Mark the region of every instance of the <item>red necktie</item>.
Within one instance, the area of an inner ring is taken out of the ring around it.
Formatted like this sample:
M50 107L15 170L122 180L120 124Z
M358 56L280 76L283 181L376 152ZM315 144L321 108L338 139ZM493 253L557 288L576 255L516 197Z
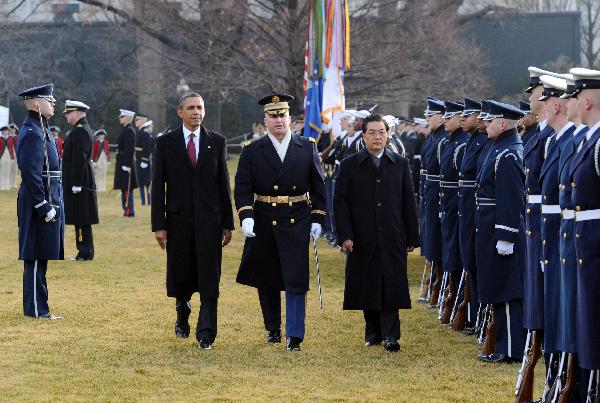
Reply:
M189 158L192 165L193 166L195 166L197 161L197 155L196 148L194 142L194 137L195 137L194 133L191 133L189 139L187 146L187 153Z

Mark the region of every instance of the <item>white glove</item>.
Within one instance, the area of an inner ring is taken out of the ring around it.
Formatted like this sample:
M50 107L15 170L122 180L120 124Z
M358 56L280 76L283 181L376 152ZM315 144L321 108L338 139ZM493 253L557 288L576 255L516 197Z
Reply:
M257 235L253 232L254 224L254 219L252 218L246 218L242 220L242 230L243 234L247 237L254 237Z
M122 170L126 172L130 172L131 170L131 168L126 166L122 166Z
M108 160L107 165L111 165L111 161L109 161Z
M140 165L140 167L145 169L146 167L147 169L148 165L146 162L141 162Z
M52 207L50 211L46 214L45 221L47 222L51 222L57 214L55 209Z
M498 252L498 254L505 256L507 256L513 254L513 250L514 244L506 241L501 240L497 240L496 248Z
M316 241L318 240L321 234L322 229L321 224L317 223L312 223L311 226L310 234L312 238Z
M72 186L72 193L76 194L82 191L82 187L80 186Z

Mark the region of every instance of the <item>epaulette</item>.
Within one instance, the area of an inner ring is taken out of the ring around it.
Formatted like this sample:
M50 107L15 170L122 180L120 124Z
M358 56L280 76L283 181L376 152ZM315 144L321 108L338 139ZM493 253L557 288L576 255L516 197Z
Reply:
M316 139L312 137L308 137L308 140L311 142L316 143Z
M252 141L250 140L246 140L242 142L241 141L240 145L243 149L244 148L252 143Z

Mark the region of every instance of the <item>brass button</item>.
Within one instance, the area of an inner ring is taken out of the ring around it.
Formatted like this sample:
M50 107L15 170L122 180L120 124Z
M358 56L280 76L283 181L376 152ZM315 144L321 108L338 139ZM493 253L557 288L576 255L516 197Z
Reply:
M581 211L581 207L580 206L576 206L576 211Z
M583 259L579 259L578 261L581 266L583 263Z
M274 185L273 189L276 190L280 189L279 188L278 185Z
M527 192L531 192L529 186L527 189Z
M295 219L291 218L293 219L290 219L290 223L293 224L295 223Z
M544 260L544 265L548 265L549 263L549 261L548 260Z
M531 213L531 209L529 208L527 208L527 214L530 214Z
M562 261L563 265L564 264L566 263L566 259L563 258Z
M544 240L542 241L544 246L548 243L546 242L548 241Z
M546 223L547 219L548 218L543 218L543 223Z
M292 186L292 190L295 190L296 188L296 186Z
M275 221L272 221L272 225L275 225L273 226L277 225L277 221L273 220Z
M547 200L547 196L545 195L543 196L544 200Z
M564 232L563 234L563 238L566 239L567 237L567 232Z
M291 206L294 204L291 202L288 203L290 207Z
M577 234L575 235L578 240L580 238L580 234Z
M575 182L572 182L571 184L572 188L575 188L576 186Z
M277 204L276 203L272 203L272 206L275 207L276 207Z
M527 232L528 237L529 236L533 235L532 234L532 233L529 229Z

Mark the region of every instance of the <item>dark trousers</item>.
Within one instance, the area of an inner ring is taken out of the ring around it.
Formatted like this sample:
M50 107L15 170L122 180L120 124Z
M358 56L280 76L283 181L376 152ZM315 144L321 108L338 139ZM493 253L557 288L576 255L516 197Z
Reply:
M305 337L305 315L306 293L294 293L286 290L285 294L286 302L286 337L296 337L302 339ZM281 326L281 295L280 291L266 290L259 289L258 291L261 308L263 315L264 324L267 331L278 330Z
M126 190L121 190L121 193L122 207L124 211L124 216L129 217L134 217L134 203L133 190L132 188L129 192ZM128 204L126 208L126 201L128 198Z
M88 259L93 259L94 255L94 249L92 227L90 225L80 227L75 225L76 246L78 251L77 257Z
M496 351L514 359L522 360L524 351L527 332L522 324L522 300L515 300L503 303L493 304L496 327L495 333L496 337Z
M399 310L392 310L388 311L378 310L363 310L365 322L365 341L377 342L383 339L389 339L400 340L400 327Z
M48 260L24 260L23 288L23 307L25 316L34 317L39 317L49 313L48 300L48 291L46 279L47 265Z
M212 344L216 338L217 334L217 317L218 299L209 299L200 297L200 307L196 330L196 337L197 341L203 340ZM176 308L179 325L182 325L182 319L186 322L191 312L191 306L189 303L191 296L176 298Z
M144 205L146 204L146 198L147 200L147 204L149 205L151 204L150 200L150 186L140 185L139 189L140 193L141 200L141 204Z

